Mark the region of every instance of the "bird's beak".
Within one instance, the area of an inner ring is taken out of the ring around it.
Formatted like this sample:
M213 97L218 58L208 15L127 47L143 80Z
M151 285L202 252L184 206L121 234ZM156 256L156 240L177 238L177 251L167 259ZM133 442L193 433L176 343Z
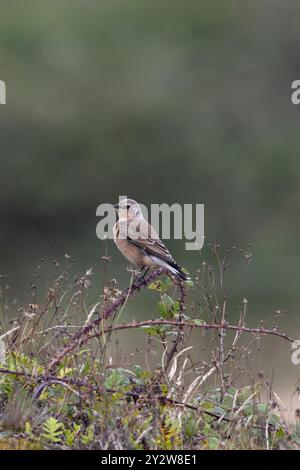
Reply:
M114 207L114 208L117 212L119 208L119 204L115 204Z

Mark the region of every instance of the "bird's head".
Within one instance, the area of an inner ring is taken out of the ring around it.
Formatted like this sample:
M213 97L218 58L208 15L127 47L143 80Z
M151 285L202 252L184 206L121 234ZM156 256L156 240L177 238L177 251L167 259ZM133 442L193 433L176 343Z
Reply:
M120 220L128 220L133 219L137 217L142 217L142 212L140 207L138 203L131 199L127 199L127 198L119 201L114 207L118 214Z

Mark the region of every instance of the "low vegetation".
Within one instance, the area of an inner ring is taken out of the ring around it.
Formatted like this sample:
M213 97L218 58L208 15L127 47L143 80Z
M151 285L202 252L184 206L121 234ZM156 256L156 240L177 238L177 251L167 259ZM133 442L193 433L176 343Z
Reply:
M6 286L1 289L2 308L4 312L0 337L2 345L0 371L0 449L165 449L283 449L300 447L300 428L285 421L281 402L273 389L272 381L263 375L252 374L254 359L252 353L253 346L267 335L283 342L293 341L273 324L270 329L260 323L255 329L246 325L248 301L241 298L238 321L234 324L227 322L231 316L230 293L233 289L226 287L227 263L235 257L248 264L252 256L250 251L231 249L223 252L218 244L214 244L192 281L179 285L161 269L151 272L144 280L126 290L119 290L116 280L109 281L96 300L91 300L90 289L93 273L90 269L81 277L71 276L73 265L68 255L62 268L56 263L56 276L50 288L42 287L40 266L32 276L33 303L26 305L9 305ZM130 302L134 296L143 296L145 289L153 291L153 312L152 319L122 323L121 318L125 309L130 312ZM120 337L133 344L136 335L145 336L145 346L138 363L134 354L125 358L117 352ZM105 257L103 263L110 262Z

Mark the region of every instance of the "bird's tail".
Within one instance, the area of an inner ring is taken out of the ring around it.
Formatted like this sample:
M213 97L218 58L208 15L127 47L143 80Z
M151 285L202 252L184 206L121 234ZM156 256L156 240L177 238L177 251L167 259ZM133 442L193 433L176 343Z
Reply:
M190 280L190 277L184 272L183 268L174 262L170 263L169 261L167 264L168 265L167 267L178 279L182 281L186 281Z
M163 267L167 269L173 274L177 277L176 278L182 281L187 281L191 279L184 271L182 267L177 264L174 260L164 260L160 258L152 256L152 260L158 265Z

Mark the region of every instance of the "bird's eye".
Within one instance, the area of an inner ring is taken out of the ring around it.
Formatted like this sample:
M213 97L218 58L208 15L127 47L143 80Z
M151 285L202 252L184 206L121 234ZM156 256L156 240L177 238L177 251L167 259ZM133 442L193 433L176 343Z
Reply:
M130 209L130 205L128 203L126 207L128 211Z

